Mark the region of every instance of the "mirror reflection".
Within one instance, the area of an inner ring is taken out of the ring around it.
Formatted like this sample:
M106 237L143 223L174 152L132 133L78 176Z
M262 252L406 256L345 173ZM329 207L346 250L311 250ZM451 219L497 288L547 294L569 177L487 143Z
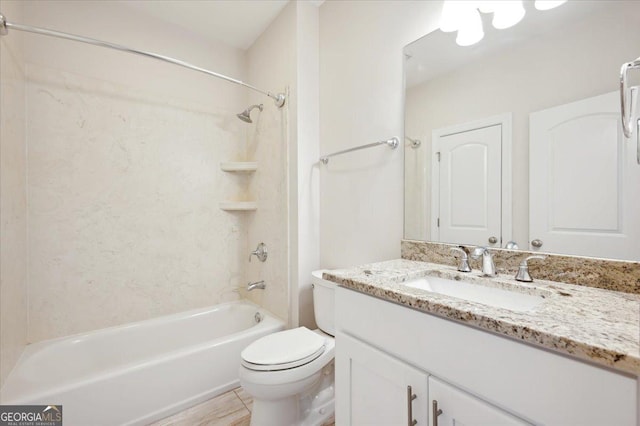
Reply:
M481 14L485 37L473 46L456 45L456 33L437 30L405 47L405 200L404 235L408 239L522 249L620 259L640 260L640 166L636 159L640 143L638 129L627 139L620 128L620 65L640 57L640 1L570 1L553 10L541 11L525 0L526 15L516 26L499 30L492 27L491 14ZM640 70L628 73L633 121L640 128L638 93Z

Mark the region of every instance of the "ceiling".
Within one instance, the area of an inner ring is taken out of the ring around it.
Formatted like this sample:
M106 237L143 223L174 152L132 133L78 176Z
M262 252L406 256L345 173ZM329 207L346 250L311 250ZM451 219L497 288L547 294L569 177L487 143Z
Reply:
M251 46L287 4L290 0L144 0L131 0L122 3L147 15L183 28L210 40L214 40L231 46L245 50Z

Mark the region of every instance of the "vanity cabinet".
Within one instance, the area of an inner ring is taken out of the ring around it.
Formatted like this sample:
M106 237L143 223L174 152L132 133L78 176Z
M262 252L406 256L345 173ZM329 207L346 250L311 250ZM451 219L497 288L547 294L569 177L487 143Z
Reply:
M338 338L342 347L336 362L341 366L341 371L336 370L336 386L346 391L338 397L347 411L345 415L348 420L339 424L366 425L409 425L415 420L417 425L427 425L428 413L427 374L379 350L346 335L342 335Z
M341 287L336 290L336 424L343 426L367 424L409 425L409 407L417 424L435 426L431 413L433 401L437 401L442 413L438 418L438 426L459 424L472 425L523 425L530 424L550 426L638 426L638 381L636 376L589 363L542 348ZM408 385L416 396L409 406L407 394Z
M397 359L384 352L345 334L338 334L340 349L336 355L336 385L338 389L346 389L345 393L340 392L339 401L340 409L339 424L358 425L410 425L453 426L457 425L474 426L524 426L529 424L479 399Z
M428 425L435 426L457 426L461 425L470 426L525 426L530 424L467 393L431 376L428 385L428 394L432 417Z

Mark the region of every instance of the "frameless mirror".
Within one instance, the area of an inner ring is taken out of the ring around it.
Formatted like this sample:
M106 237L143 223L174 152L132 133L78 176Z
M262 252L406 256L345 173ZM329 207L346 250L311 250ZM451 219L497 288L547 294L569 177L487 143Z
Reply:
M515 242L520 249L619 259L640 260L640 166L636 161L639 131L625 139L620 124L619 78L621 65L640 57L640 1L570 1L555 9L538 12L531 1L525 1L526 15L519 24L504 30L493 29L490 15L482 13L485 36L477 45L458 47L455 34L437 30L405 47L405 176L404 237L408 239L499 247ZM640 85L640 70L629 74L631 87ZM634 123L638 122L639 105L635 105ZM637 95L630 103L638 104Z

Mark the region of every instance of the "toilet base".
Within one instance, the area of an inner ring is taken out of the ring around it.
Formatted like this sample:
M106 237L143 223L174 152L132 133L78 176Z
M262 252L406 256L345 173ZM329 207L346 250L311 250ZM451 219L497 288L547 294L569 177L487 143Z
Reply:
M257 399L254 396L251 421L251 426L320 426L334 415L334 362L333 360L316 375L312 376L302 392L294 396L274 399Z

